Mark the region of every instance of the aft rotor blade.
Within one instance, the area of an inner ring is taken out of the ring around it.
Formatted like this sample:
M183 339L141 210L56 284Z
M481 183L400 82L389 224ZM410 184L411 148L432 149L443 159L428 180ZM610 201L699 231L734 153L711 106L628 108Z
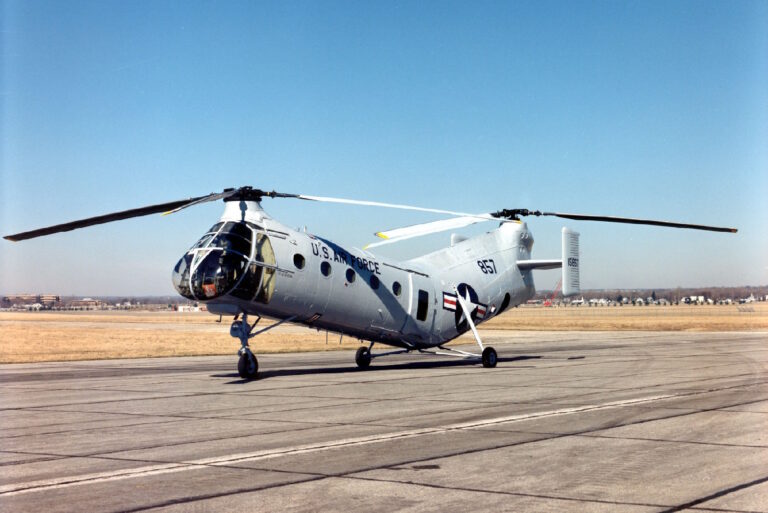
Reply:
M687 229L691 229L720 232L735 233L738 231L736 228L720 227L696 224L674 222L646 219L629 218L612 216L605 216L565 213L549 212L529 212L533 215L552 216L569 219L583 221L593 221L657 226Z
M400 204L395 204L371 201L346 199L342 198L302 195L300 194L291 196L297 198L310 201L345 204L380 207L406 210L444 214L456 216L467 216L474 217L474 214L438 209L426 208Z
M176 211L190 205L218 199L224 194L232 191L226 191L222 193L213 193L208 195L141 207L78 220L33 230L16 234L4 236L4 239L15 242L96 225L158 213Z
M456 217L447 219L413 225L384 231L376 232L376 236L383 239L400 239L404 237L408 238L440 232L464 227L489 220L497 220L489 214L476 214L478 215Z
M384 240L369 244L362 249L368 249L409 239L422 236L465 227L474 224L490 220L500 221L489 213L487 214L477 214L469 216L463 216L419 224L375 233L376 236ZM502 223L508 220L501 219Z

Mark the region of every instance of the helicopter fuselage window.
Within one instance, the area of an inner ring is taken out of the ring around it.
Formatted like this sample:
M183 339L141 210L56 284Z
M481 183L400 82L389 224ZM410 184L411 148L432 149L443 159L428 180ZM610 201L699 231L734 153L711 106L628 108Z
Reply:
M417 319L420 321L424 321L427 319L428 307L429 296L428 292L423 290L418 290L418 298Z

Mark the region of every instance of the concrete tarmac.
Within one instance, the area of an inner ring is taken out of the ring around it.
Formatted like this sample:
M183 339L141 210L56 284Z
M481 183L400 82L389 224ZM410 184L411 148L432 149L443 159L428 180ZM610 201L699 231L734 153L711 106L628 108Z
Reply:
M0 511L44 511L372 511L768 511L768 333L485 333L486 343L495 347L501 357L496 369L449 357L406 355L377 359L367 371L356 370L352 351L259 356L262 379L245 383L236 376L236 356L0 365Z

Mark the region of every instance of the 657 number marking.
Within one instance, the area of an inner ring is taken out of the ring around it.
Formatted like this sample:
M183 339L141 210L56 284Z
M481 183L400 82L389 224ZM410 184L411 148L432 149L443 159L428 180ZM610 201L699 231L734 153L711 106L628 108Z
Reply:
M484 259L482 260L478 260L477 263L484 275L485 274L496 274L496 267L495 263L493 259Z

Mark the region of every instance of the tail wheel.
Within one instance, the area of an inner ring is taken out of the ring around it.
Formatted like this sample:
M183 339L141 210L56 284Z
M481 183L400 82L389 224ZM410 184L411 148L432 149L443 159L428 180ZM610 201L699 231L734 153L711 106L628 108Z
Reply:
M482 353L482 363L484 367L488 368L492 368L496 366L497 362L497 354L495 350L491 347L486 347Z
M358 367L363 369L369 367L372 357L369 348L365 347L361 347L357 349L355 357L355 361Z

